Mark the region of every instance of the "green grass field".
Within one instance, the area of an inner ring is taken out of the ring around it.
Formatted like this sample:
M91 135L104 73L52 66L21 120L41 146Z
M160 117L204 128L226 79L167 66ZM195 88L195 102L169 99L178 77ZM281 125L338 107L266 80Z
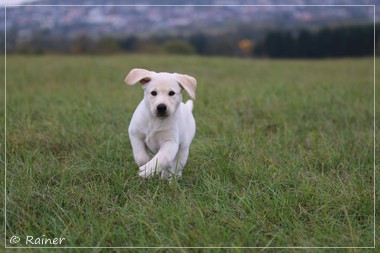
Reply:
M6 155L7 217L6 222L7 246L37 246L25 243L26 236L55 238L64 237L65 241L59 246L82 247L187 247L191 246L240 247L318 247L327 246L350 247L372 247L374 242L373 191L374 140L373 131L373 59L311 60L253 60L167 56L122 55L116 56L7 56L7 118ZM198 82L194 113L197 124L197 132L190 151L189 159L181 180L170 184L157 178L147 181L137 177L138 166L134 163L127 130L132 114L144 94L139 86L127 87L123 81L129 70L134 67L190 74L197 78ZM14 234L21 238L19 243L10 245L9 240ZM4 145L1 143L1 159L4 164ZM75 253L84 249L70 249Z

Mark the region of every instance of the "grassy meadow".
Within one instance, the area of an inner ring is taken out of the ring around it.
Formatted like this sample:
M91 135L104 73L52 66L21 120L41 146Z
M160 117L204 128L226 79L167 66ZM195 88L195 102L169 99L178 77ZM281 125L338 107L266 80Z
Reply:
M7 201L6 238L7 246L37 246L25 243L26 236L56 238L64 236L65 240L60 247L292 247L296 246L309 247L335 246L340 247L372 247L374 238L373 205L374 126L373 117L373 59L308 60L250 60L246 59L132 55L109 56L7 56L6 108ZM143 91L138 85L127 88L123 81L129 70L135 67L194 75L198 81L194 113L197 124L197 131L182 179L171 184L159 179L143 180L137 176L138 167L134 162L127 130L132 114L142 97ZM8 240L16 234L21 241L11 245ZM4 165L4 144L1 143L1 158ZM72 253L84 250L71 248ZM6 121L2 113L1 122Z

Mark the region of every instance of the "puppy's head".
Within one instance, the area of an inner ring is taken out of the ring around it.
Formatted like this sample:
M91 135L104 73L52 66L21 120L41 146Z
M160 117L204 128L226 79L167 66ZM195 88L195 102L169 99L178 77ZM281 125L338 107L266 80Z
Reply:
M190 76L174 73L164 73L166 72L158 73L142 69L132 69L124 80L127 85L133 85L139 82L142 86L144 90L144 100L153 115L162 119L170 116L175 112L182 100L182 94L183 90L187 91L192 99L195 99L196 79Z

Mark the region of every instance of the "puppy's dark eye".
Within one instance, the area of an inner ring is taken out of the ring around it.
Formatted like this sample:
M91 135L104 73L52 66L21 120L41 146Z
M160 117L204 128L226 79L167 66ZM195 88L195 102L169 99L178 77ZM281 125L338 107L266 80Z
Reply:
M157 92L156 91L152 91L151 94L152 96L156 96L157 94Z
M169 96L174 96L175 94L175 92L174 91L170 91L169 94Z

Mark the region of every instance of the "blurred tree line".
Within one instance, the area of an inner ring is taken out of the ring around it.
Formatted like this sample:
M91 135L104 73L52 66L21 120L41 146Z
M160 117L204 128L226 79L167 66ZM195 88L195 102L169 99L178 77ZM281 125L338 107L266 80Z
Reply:
M204 33L197 33L190 36L174 36L165 35L145 37L130 36L126 37L109 37L93 38L86 35L71 38L43 31L33 33L31 37L20 42L16 40L16 31L7 31L7 53L28 54L60 53L65 54L103 54L132 53L177 54L215 55L228 56L285 58L311 58L334 57L346 57L369 56L373 55L374 43L380 46L378 38L380 33L379 28L376 28L376 37L374 42L374 25L361 25L357 26L328 27L317 30L302 30L294 31L272 30L258 34L248 30L236 28L233 33L208 34ZM376 53L380 53L378 46Z
M277 58L311 58L334 57L348 57L369 56L374 54L374 43L378 46L379 40L379 28L376 28L376 36L374 41L374 25L368 25L366 26L353 26L333 28L325 28L315 31L302 30L297 32L283 31L279 31L269 32L264 39L255 50L255 55ZM377 46L377 52L378 55L379 51Z

